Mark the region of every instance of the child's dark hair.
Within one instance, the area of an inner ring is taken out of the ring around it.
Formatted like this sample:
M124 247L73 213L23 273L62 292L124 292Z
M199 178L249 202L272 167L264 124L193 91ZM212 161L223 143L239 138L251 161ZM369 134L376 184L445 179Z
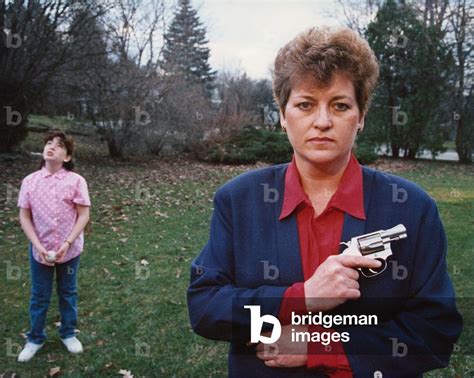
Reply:
M63 162L63 168L69 171L73 171L74 167L74 163L72 158L74 151L74 140L63 132L59 130L52 130L45 136L44 140L44 144L50 141L54 140L54 138L59 138L64 145L68 156L71 156L71 160L67 162ZM45 167L45 162L43 157L40 164L40 168Z

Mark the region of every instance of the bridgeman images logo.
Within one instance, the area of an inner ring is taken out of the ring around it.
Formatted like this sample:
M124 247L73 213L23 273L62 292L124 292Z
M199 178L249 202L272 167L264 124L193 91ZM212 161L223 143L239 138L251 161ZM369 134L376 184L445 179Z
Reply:
M341 332L336 331L332 326L374 326L378 324L378 319L377 315L371 314L326 314L320 311L313 314L311 311L306 314L298 314L292 311L291 314L291 326L309 326L313 325L320 326L327 331L298 331L296 327L291 329L291 342L315 342L320 343L325 346L335 342L348 342L350 338L349 332L345 331ZM272 344L279 340L282 332L281 323L275 316L268 314L261 316L260 305L247 305L243 307L250 310L251 330L250 328L251 343L255 343ZM274 326L269 337L261 334L264 323L271 324Z
M251 343L257 343L261 342L264 344L271 344L277 342L281 335L281 325L279 321L275 316L267 314L262 316L261 317L260 306L256 305L248 305L243 307L250 310L251 330ZM269 323L273 325L272 333L270 337L261 335L262 328L264 323Z

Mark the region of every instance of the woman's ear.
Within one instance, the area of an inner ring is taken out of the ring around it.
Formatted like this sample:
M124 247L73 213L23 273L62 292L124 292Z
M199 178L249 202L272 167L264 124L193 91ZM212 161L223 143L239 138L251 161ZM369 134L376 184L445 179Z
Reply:
M357 128L358 126L358 133L362 132L363 129L365 124L365 115L363 112L359 120L358 124Z
M282 128L284 132L286 132L286 128L287 124L286 123L286 119L284 114L282 110L280 108L280 123Z
M65 159L64 158L64 163L68 163L67 162L71 161L72 157L71 155L67 155Z

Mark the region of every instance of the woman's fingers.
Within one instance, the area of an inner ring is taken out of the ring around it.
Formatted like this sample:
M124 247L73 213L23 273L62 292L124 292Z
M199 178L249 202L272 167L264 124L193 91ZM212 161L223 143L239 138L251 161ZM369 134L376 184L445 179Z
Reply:
M278 355L278 346L275 344L267 344L259 343L256 348L257 353L256 354L258 358L264 361L267 361L275 359Z
M342 271L343 274L348 278L352 280L356 280L356 282L359 278L359 273L356 269L350 268L344 268Z
M381 267L382 263L379 261L368 257L360 256L342 255L338 255L338 259L345 267L352 268L373 268L373 269Z

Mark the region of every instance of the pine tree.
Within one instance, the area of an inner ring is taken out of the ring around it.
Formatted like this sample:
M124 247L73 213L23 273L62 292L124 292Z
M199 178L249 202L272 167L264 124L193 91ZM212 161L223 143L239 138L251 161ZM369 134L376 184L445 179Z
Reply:
M208 60L209 60L210 51L207 46L206 30L200 21L196 11L190 6L190 0L180 0L172 22L168 30L164 35L165 45L164 43L162 68L166 73L176 75L183 75L186 81L193 83L199 83L204 85L209 94L213 87L213 83L216 72L211 70Z

